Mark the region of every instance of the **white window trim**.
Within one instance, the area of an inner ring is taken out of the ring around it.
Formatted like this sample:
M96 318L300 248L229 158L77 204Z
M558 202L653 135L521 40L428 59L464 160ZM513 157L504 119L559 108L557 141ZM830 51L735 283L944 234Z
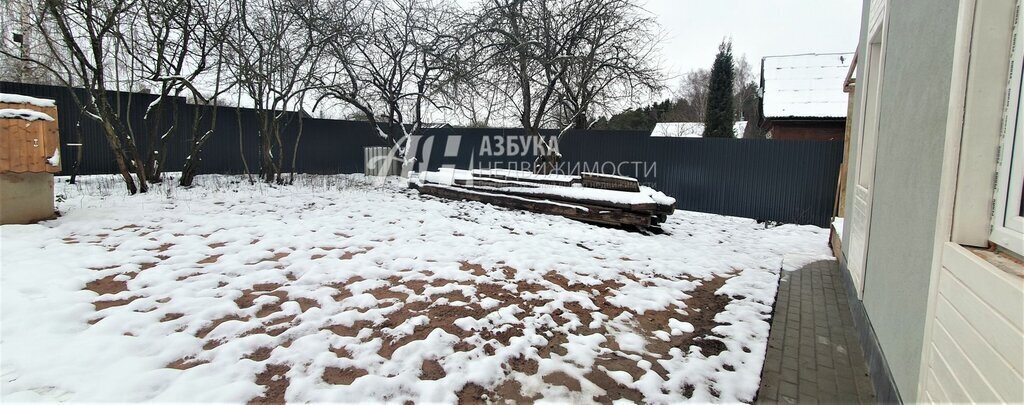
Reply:
M1024 41L1021 24L1023 20L1024 8L1018 4L1016 26L1012 42L1013 46L1012 57L1010 62L1011 72L1007 93L1007 107L1004 116L1004 124L999 156L991 239L993 243L1020 255L1024 255L1024 216L1020 216L1021 208L1021 194L1024 187L1024 104L1021 99L1024 82Z

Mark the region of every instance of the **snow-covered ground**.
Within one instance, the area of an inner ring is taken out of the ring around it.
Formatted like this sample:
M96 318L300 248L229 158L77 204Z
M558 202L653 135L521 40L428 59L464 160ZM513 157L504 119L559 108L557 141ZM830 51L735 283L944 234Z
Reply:
M451 402L462 399L627 400L653 402L752 400L757 390L782 257L829 257L826 229L787 225L768 228L747 219L683 212L670 216L661 235L650 236L471 202L453 202L420 196L392 181L380 186L361 176L303 176L292 186L250 185L240 177L200 176L193 190L164 185L148 195L128 197L112 176L88 176L76 187L57 180L58 219L34 225L0 227L0 369L2 400L139 401L328 401Z

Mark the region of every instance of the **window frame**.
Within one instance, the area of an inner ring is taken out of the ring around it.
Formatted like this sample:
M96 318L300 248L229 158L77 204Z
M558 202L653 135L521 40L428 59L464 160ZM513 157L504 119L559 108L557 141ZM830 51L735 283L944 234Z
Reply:
M997 165L995 200L990 241L1019 255L1024 255L1024 215L1021 215L1022 195L1024 191L1024 99L1024 43L1021 24L1024 19L1024 8L1017 4L1015 30L1012 41L1012 56L1010 62L1010 79L1008 83L1005 113Z

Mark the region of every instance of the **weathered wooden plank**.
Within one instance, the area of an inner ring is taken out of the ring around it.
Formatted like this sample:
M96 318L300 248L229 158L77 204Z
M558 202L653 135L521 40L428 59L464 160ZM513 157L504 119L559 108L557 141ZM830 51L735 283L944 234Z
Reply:
M582 184L586 187L629 192L640 192L638 179L619 176L614 176L597 173L584 172L580 174Z
M520 209L545 214L558 215L582 221L611 225L652 226L651 216L606 207L578 205L549 201L542 199L488 192L483 190L476 190L468 188L430 184L422 184L413 182L409 186L425 194L451 199L457 199L481 202L513 209Z
M9 136L12 130L11 124L13 120L0 119L0 171L10 170L11 164L11 160L13 155L12 151L14 146L13 136Z
M540 187L542 184L535 183L505 180L490 178L481 178L475 177L471 179L455 179L454 184L462 186L480 186L497 188L510 187L526 187L533 188Z
M535 177L528 177L510 176L497 172L489 173L487 172L474 170L472 173L475 178L486 178L511 181L540 184L564 186L569 187L575 184L579 184L581 179L577 176L572 176L569 180L555 179L550 178L539 175Z
M519 191L483 186L475 182L471 185L465 184L458 186L478 191L499 193L523 197L534 198L556 201L572 204L580 204L603 207L609 207L646 214L659 213L670 213L675 209L671 206L667 207L654 203L634 204L629 204L599 200L580 198L571 198L552 192L545 192L543 188L526 191Z
M0 118L0 137L4 138L0 150L0 172L24 173L29 172L46 172L55 173L59 172L61 168L49 164L47 160L60 145L56 118L58 113L55 107L41 107L29 104L0 103L0 109L24 109L42 112L48 114L55 121L39 120L30 121L18 118Z

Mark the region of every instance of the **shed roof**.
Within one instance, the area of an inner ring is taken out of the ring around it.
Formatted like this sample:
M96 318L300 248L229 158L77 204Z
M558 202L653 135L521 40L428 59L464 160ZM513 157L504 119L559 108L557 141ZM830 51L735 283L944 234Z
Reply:
M853 57L853 53L828 53L826 54L809 54L778 56L769 56L762 59L762 74L761 87L764 118L846 118L848 103L848 94L843 92L843 83Z

